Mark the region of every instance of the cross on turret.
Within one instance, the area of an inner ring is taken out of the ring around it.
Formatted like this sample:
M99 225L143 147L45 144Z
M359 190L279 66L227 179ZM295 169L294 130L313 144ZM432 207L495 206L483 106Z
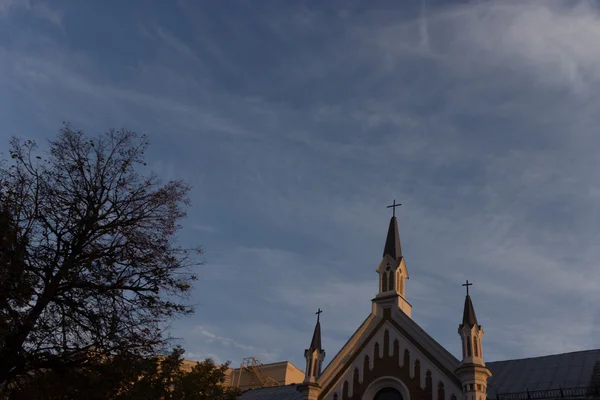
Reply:
M393 203L393 204L386 207L387 208L392 208L393 212L393 216L395 217L395 208L400 206L403 204L398 203L397 205L394 198Z
M461 285L466 287L466 293L468 297L469 294L469 286L470 286L474 285L471 283L470 284L468 280L467 279L465 284L463 284Z

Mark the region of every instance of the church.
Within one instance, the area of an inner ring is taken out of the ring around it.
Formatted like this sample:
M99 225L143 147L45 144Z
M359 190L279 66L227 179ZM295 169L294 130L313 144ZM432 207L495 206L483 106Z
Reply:
M241 400L485 400L489 400L600 399L600 349L514 360L485 362L484 328L477 321L474 304L468 292L469 282L464 285L467 289L462 316L457 316L458 327L457 338L463 347L460 361L437 342L411 319L412 306L405 295L405 287L409 274L402 252L397 220L394 214L390 221L381 262L378 266L379 284L376 296L372 300L372 311L345 344L324 369L325 351L322 347L320 322L318 317L310 345L304 352L306 362L303 383L248 390L241 395Z

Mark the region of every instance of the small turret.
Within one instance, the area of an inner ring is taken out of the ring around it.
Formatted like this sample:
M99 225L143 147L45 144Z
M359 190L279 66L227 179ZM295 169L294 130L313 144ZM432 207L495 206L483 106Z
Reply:
M314 383L319 377L321 373L322 363L325 356L325 352L322 348L321 339L320 314L323 312L319 309L317 312L317 322L314 331L310 346L304 353L306 361L305 378L304 383Z
M490 370L486 367L483 358L482 341L483 331L482 326L478 324L473 304L469 294L469 288L472 284L467 281L464 285L467 289L467 294L465 299L462 322L458 328L458 333L461 338L462 350L462 360L459 367L456 371L462 383L465 400L486 400L487 381L491 374Z

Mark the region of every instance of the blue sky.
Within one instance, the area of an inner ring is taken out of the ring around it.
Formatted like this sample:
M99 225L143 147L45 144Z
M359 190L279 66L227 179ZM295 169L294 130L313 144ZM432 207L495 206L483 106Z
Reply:
M322 308L323 341L329 361L370 312L370 300L377 292L376 268L380 260L390 213L385 207L395 198L403 204L398 213L403 249L410 275L406 290L415 320L456 356L461 350L456 328L461 319L465 278L475 283L471 293L478 316L485 329L484 353L488 361L600 347L600 175L600 90L600 10L596 2L562 1L258 1L70 1L0 0L0 151L5 152L11 135L42 140L52 138L65 120L95 135L112 127L124 127L150 135L149 167L166 179L181 178L193 185L192 207L180 238L184 244L201 244L206 252L192 300L198 304L195 316L175 321L172 330L187 350L187 358L240 362L243 357L254 356L265 362L290 360L303 369L303 351L310 342L317 307Z

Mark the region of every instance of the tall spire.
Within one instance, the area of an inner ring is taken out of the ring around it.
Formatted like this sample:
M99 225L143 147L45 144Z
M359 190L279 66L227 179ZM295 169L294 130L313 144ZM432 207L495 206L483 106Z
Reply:
M467 280L462 286L466 287L466 296L464 306L463 315L462 326L467 326L472 327L478 324L474 308L471 299L469 295L469 286L474 285Z
M383 256L390 255L399 265L402 255L397 219L395 216L392 216L389 226L385 244L384 249Z
M304 353L306 361L305 377L304 382L307 383L315 383L321 374L322 363L325 356L325 352L322 348L321 342L321 338L320 315L323 311L319 308L316 313L317 317L317 321L310 346Z
M469 288L472 284L467 280L464 285L467 290L464 307L462 322L458 328L458 333L461 338L462 352L462 360L456 371L461 381L465 396L465 400L486 400L487 379L491 376L491 372L485 365L483 356L482 339L484 333L482 326L478 324L473 305L469 292Z
M314 331L309 350L322 350L321 339L320 315L323 312L319 308L317 312L316 311L317 317L317 322Z

